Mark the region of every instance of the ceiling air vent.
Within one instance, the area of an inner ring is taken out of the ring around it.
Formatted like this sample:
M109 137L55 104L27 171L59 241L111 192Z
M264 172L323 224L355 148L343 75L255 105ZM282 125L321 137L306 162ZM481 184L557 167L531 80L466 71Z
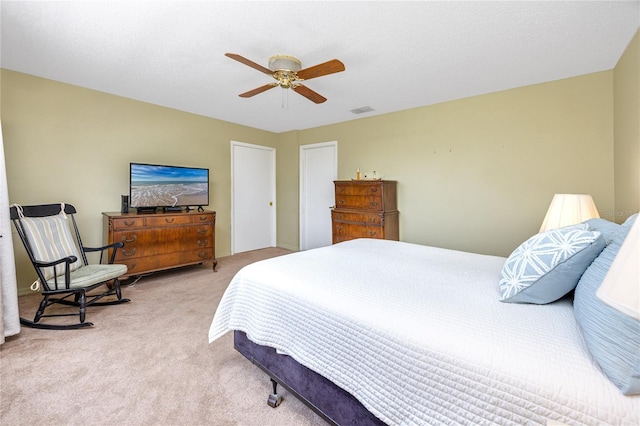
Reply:
M375 110L369 106L364 106L350 111L355 114L360 114L373 111Z

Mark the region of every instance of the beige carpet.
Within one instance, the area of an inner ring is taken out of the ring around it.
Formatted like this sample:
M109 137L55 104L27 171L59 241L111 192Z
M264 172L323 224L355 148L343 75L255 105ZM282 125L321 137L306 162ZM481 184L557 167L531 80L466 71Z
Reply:
M123 289L124 296L133 300L129 303L115 306L90 308L86 317L96 325L89 329L64 331L37 330L23 327L21 333L8 339L0 348L0 425L326 425L321 418L280 387L279 391L284 398L283 404L274 410L265 404L272 387L267 375L233 349L231 332L214 343L208 344L207 333L217 305L231 278L244 265L259 260L288 253L285 249L271 248L219 258L218 272L212 272L210 266L197 266L150 275ZM21 316L31 319L41 296L35 294L20 297Z

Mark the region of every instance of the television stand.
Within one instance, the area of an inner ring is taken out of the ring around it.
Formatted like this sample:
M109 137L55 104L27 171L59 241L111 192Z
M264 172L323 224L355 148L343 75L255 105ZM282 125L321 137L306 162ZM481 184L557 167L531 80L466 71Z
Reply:
M126 264L128 268L127 277L136 276L177 267L206 263L212 263L214 272L217 264L215 257L215 221L216 215L215 211L193 212L159 212L152 214L103 212L103 230L105 243L123 242L124 246L116 251L115 263Z

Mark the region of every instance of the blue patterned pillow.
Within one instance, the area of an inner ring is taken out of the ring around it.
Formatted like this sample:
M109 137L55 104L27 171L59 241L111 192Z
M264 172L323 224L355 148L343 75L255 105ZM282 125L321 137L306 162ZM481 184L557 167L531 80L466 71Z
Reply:
M608 378L626 395L640 394L640 321L635 319L620 312L601 301L596 295L596 291L600 286L638 214L634 214L620 227L620 231L611 242L593 262L581 278L575 291L574 304L575 315L590 353Z
M589 230L587 225L574 225L552 230L534 235L518 247L509 257L503 267L499 283L500 291L500 296L499 300L503 302L545 304L559 299L574 289L585 270L604 248L605 244L600 232Z

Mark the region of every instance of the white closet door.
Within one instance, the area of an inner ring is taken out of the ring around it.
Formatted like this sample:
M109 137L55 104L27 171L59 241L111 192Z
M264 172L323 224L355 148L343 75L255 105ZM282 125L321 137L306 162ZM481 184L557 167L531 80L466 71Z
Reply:
M232 254L269 247L275 247L276 243L275 168L275 148L232 141L231 150L232 210L231 214L232 222Z
M337 177L337 141L329 142L300 146L300 249L303 250L332 245L331 215L330 207L334 205L334 181Z

